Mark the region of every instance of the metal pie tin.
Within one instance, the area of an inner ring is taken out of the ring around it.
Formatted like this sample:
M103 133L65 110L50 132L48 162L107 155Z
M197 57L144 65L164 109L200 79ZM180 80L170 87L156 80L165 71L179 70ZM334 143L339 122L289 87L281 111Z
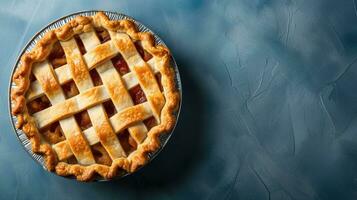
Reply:
M31 40L26 44L24 48L19 55L13 68L9 85L9 105L8 103L10 120L14 129L16 136L24 148L33 159L38 163L46 170L43 156L33 153L31 149L31 144L24 132L21 130L16 128L17 118L11 114L12 110L11 94L11 90L17 86L12 81L13 75L16 70L20 65L20 59L24 53L31 51L35 45L44 35L48 31L62 26L79 15L84 16L92 16L99 12L98 10L93 10L89 11L83 11L70 14L66 16L60 18L52 22L43 28L33 36ZM160 152L167 143L173 133L176 126L181 108L182 96L182 88L180 76L177 64L176 64L175 60L171 55L171 60L170 62L175 72L175 79L176 85L180 94L180 102L178 110L175 113L176 119L176 123L170 133L162 134L160 137L160 148L154 152L148 154L149 160L147 164L155 158ZM153 34L157 44L161 44L166 46L162 39L158 37L155 33L145 26L133 18L123 14L115 12L109 11L102 11L112 20L118 20L125 19L133 21L141 32L149 32ZM124 177L133 173L124 173L124 174L115 178L116 179ZM102 178L95 178L95 181L108 181ZM72 179L74 177L66 177Z

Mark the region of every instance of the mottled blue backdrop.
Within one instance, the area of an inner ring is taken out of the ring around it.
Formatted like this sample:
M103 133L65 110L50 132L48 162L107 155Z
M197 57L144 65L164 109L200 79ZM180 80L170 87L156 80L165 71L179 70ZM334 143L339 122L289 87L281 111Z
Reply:
M48 0L7 1L1 0L0 5L0 72L1 76L0 153L0 199L96 199L100 197L122 199L284 199L357 199L357 9L355 0L233 0L191 1L187 0L133 1L70 1ZM151 163L136 174L117 181L102 183L82 183L58 177L43 170L36 162L32 160L19 144L11 127L7 109L9 76L19 52L32 35L48 23L62 16L76 11L98 9L121 12L134 17L157 33L171 49L178 63L183 84L183 102L179 124L172 138L160 155Z

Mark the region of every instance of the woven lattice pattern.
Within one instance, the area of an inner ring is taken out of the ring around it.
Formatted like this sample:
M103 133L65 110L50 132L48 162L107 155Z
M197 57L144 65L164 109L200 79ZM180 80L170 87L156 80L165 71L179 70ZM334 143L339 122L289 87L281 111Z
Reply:
M178 104L178 96L175 91L172 70L168 67L169 55L167 49L160 46L154 46L153 38L150 33L137 32L133 24L126 20L118 21L110 21L102 12L93 17L79 17L64 27L47 34L35 49L22 58L23 66L14 76L14 82L21 86L11 95L15 105L12 113L19 118L19 125L33 142L33 150L46 155L50 163L57 163L56 172L61 175L75 175L79 179L85 180L92 176L94 171L105 177L112 177L118 167L131 171L145 163L145 154L158 148L158 135L172 128L174 121L172 113ZM130 140L124 143L120 138L126 131ZM109 158L97 158L98 151ZM55 162L50 152L54 152L59 162ZM133 148L127 148L128 142ZM109 166L103 168L101 164ZM35 135L41 132L42 136Z
M84 46L86 53L82 54L77 41L73 38L67 41L59 42L64 51L67 64L54 69L50 62L46 60L33 66L33 73L37 80L33 82L27 94L28 101L43 95L47 96L52 106L33 114L39 129L58 121L60 125L66 140L58 143L53 146L60 160L66 159L74 155L78 163L86 165L96 163L89 147L100 142L113 160L118 158L127 156L115 134L121 132L130 125L128 129L131 136L137 143L141 143L146 137L147 127L141 122L153 115L159 124L160 111L165 101L154 74L158 72L155 67L155 59L151 59L146 63L140 55L130 37L123 33L109 32L111 40L101 43L95 31L91 31L78 35ZM130 72L121 77L110 59L119 54L122 56L128 65ZM87 110L92 126L82 132L74 117L74 114ZM143 89L148 101L134 106L133 100L128 91L138 85ZM67 99L60 85L73 80L80 94ZM108 119L102 103L111 99L118 113ZM95 69L104 84L95 87L89 72L91 69ZM121 43L126 43L125 49ZM79 148L78 143L82 144Z

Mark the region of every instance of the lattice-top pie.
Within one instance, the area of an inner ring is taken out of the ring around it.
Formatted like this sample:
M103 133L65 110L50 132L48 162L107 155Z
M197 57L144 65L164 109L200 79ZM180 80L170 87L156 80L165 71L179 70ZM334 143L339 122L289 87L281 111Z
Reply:
M31 51L22 55L21 64L14 74L13 80L17 87L11 91L12 105L12 114L17 117L18 121L17 127L23 130L31 142L33 152L43 155L48 169L62 176L75 176L78 180L87 181L98 175L108 179L115 177L122 171L133 172L148 161L147 154L159 149L159 135L168 132L173 128L175 121L174 113L179 104L179 97L174 79L174 72L170 64L170 57L169 50L161 45L156 45L153 35L147 32L139 32L134 23L128 20L111 21L104 13L100 12L91 17L79 16L58 29L47 32Z

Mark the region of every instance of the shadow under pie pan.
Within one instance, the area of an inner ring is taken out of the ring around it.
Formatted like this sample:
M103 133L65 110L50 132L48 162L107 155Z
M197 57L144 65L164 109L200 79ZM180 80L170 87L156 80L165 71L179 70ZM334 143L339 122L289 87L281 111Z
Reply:
M134 22L139 32L148 32L153 35L155 40L155 44L159 44L166 47L163 41L154 33L149 29L142 24L131 17L123 14L114 12L106 11L83 11L68 15L58 19L51 23L46 26L34 35L32 39L26 44L24 48L21 52L14 66L11 76L9 87L9 114L16 136L24 148L34 160L38 163L45 169L46 169L45 161L43 155L32 152L32 145L30 141L24 132L16 127L18 121L17 117L12 115L13 107L13 103L11 97L12 92L17 86L13 81L13 77L16 70L20 67L21 63L21 57L26 53L30 52L35 46L40 39L44 36L46 32L60 27L74 19L78 16L95 16L98 12L102 12L111 20L128 20ZM170 131L159 135L159 147L154 151L147 153L147 160L146 164L140 166L132 173L122 170L114 177L110 179L104 179L103 177L96 175L89 180L94 181L105 181L117 179L124 177L128 175L136 172L156 157L167 143L173 133L174 130L177 123L181 107L182 97L182 87L181 83L180 76L177 65L173 57L170 55L170 66L174 72L174 80L177 91L179 97L179 101L176 109L173 114L175 119L174 124ZM76 179L74 176L64 176L67 178Z

